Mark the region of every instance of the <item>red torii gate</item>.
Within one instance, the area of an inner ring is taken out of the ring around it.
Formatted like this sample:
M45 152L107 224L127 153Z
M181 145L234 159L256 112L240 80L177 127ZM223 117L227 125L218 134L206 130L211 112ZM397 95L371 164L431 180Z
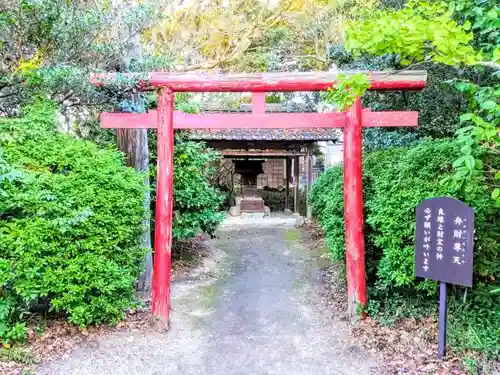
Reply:
M362 191L362 127L397 126L418 126L418 112L380 112L362 111L360 97L346 112L328 113L265 113L265 92L306 91L325 91L335 84L335 74L327 72L303 73L275 73L240 75L175 74L159 72L152 72L138 84L144 89L158 88L158 110L145 113L101 113L101 128L158 128L157 183L156 222L155 226L152 307L153 315L159 318L166 328L169 324L170 302L170 279L172 232L174 129L285 128L291 129L344 127L344 209L349 312L354 313L358 303L365 305L367 301L364 260L363 208ZM187 114L174 110L174 92L252 92L252 113L238 114ZM427 77L425 71L404 71L400 72L366 72L370 80L370 90L419 90L425 87ZM100 86L115 78L115 74L95 74L92 78L93 84Z

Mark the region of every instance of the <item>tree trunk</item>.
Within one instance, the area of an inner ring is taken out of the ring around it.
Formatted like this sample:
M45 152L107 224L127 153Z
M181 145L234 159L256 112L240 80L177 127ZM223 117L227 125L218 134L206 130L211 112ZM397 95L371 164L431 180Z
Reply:
M151 212L149 170L149 159L148 136L147 129L117 129L117 148L125 154L127 166L133 167L136 171L145 173L144 183L147 189L144 198L144 208L148 214ZM147 249L143 262L143 269L137 284L137 288L142 298L149 300L151 295L153 270L153 255L152 248L150 214L143 220L143 231L138 240L141 247ZM119 30L121 39L129 41L129 46L122 59L121 64L121 70L125 72L129 71L132 61L136 60L140 60L142 56L139 33L128 25L118 17L117 22L121 22L122 26ZM136 6L138 1L123 2L118 0L112 0L115 8L119 10L118 14L120 15L127 10ZM136 110L143 110L144 107L140 93L131 94L130 101L133 103Z
M146 129L117 129L117 148L126 155L126 162L128 166L132 167L137 171L145 173L144 183L147 189L144 198L144 208L146 212L150 212L150 194L149 187L150 185L148 172L149 168L148 134ZM148 299L151 292L151 288L153 267L150 221L149 214L143 221L143 231L139 240L141 246L147 249L143 264L143 270L139 279L137 287L138 291L140 291L144 298Z

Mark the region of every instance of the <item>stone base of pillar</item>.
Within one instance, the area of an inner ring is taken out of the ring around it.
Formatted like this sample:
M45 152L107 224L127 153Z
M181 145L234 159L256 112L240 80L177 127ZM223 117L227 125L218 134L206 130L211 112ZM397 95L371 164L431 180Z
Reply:
M260 197L256 196L252 196L250 197L246 196L244 197L236 197L235 202L235 206L230 207L229 214L232 216L240 216L244 214L261 214L264 216L270 215L270 208L264 204L264 200Z

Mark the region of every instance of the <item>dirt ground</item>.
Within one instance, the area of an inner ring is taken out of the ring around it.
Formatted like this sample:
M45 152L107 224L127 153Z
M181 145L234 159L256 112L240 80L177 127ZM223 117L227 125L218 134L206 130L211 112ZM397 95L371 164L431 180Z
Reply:
M116 332L98 340L94 345L80 347L65 358L42 365L36 373L40 375L94 374L107 375L129 374L238 375L317 375L368 374L377 373L377 361L368 351L355 344L350 337L348 323L341 320L333 306L323 304L323 268L328 261L323 251L311 251L306 242L300 240L304 234L290 225L268 226L256 223L252 226L224 226L212 244L216 250L196 270L178 278L173 284L171 329L166 334L148 330L137 330L130 332Z

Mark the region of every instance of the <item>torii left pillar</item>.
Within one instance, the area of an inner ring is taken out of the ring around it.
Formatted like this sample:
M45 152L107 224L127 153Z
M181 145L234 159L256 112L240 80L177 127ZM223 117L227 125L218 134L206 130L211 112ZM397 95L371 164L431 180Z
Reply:
M168 88L163 88L158 92L157 131L158 142L157 171L157 188L155 234L154 255L152 310L153 315L159 319L159 328L168 329L170 322L170 281L172 240L173 198L174 148L174 128L173 124L174 102L174 92Z

